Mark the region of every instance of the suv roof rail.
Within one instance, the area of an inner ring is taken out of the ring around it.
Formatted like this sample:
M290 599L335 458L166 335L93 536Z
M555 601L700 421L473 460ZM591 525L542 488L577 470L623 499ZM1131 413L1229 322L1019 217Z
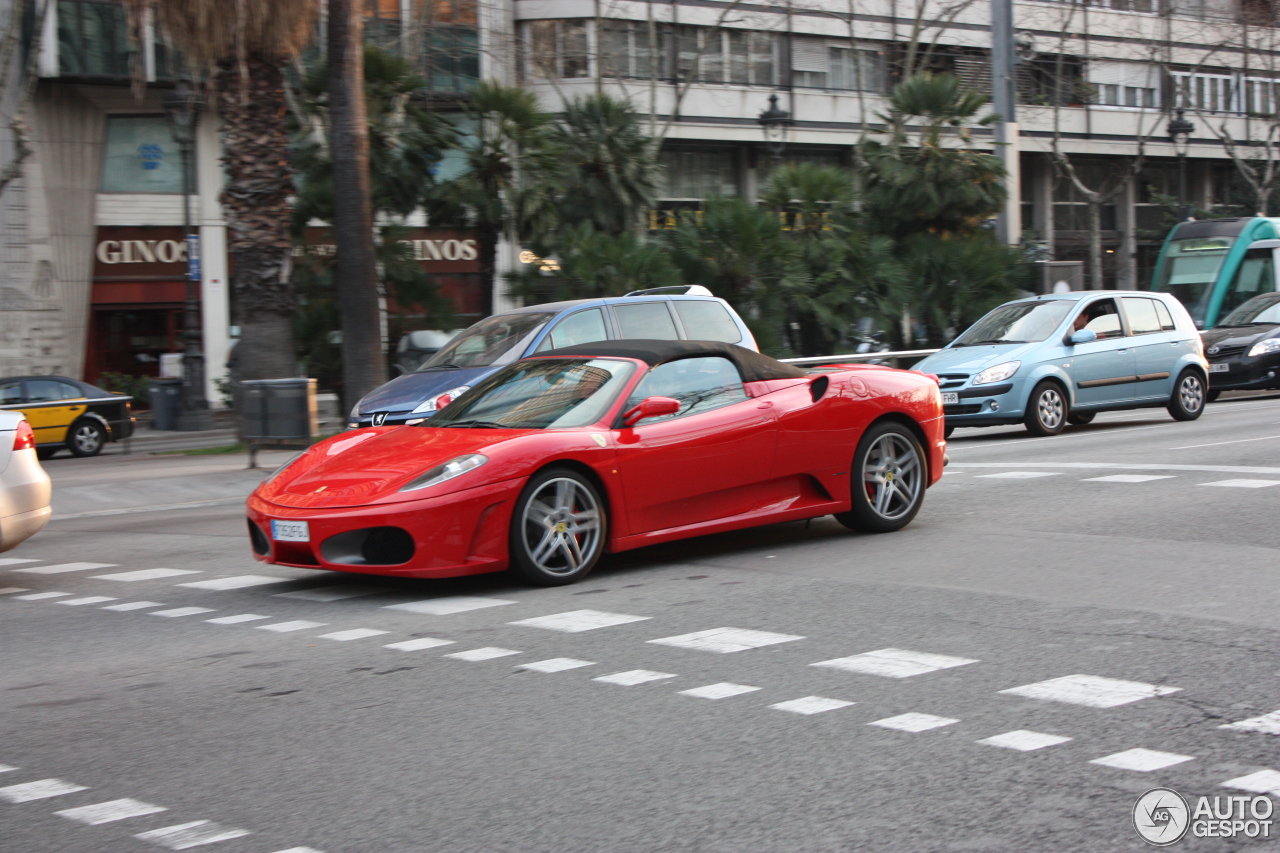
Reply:
M641 290L625 293L626 297L645 295L660 295L664 294L700 296L713 296L712 291L701 285L689 285L668 286Z

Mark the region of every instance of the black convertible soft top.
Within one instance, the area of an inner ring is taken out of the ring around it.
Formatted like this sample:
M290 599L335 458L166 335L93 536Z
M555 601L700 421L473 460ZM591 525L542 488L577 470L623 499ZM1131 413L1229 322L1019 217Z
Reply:
M735 364L744 382L808 377L808 373L798 367L780 362L766 355L731 344L713 341L631 339L593 342L538 353L539 356L574 356L615 357L639 359L652 366L687 358L719 356L726 358Z

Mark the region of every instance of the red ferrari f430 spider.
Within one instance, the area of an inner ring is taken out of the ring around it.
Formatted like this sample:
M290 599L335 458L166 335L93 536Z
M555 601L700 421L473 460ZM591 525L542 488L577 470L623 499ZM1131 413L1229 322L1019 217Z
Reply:
M602 554L711 533L830 515L855 531L890 532L906 526L919 511L926 489L941 477L946 450L938 384L927 375L873 366L846 366L809 372L736 346L710 341L605 341L560 349L510 364L421 424L353 430L318 443L262 483L247 501L252 550L261 562L370 574L439 578L513 569L533 583L552 585L574 582L590 572Z

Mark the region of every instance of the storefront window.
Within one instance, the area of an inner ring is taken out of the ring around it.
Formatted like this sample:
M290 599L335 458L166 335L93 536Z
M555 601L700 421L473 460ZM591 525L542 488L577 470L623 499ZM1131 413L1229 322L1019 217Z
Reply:
M700 200L715 196L736 196L738 192L735 161L732 150L689 151L671 150L661 152L660 157L666 177L666 187L663 197L669 199L685 199Z
M180 160L180 150L173 140L164 116L111 116L108 120L101 187L101 192L146 193L179 193L183 191Z

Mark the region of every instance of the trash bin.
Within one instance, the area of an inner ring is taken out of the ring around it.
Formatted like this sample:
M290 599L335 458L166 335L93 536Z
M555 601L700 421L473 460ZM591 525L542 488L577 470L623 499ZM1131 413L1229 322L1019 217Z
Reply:
M290 379L250 380L239 383L243 418L242 435L247 440L311 439L318 435L317 379L292 378Z
M151 430L172 431L177 429L177 422L180 411L182 378L154 378L149 380L149 395L152 415Z

